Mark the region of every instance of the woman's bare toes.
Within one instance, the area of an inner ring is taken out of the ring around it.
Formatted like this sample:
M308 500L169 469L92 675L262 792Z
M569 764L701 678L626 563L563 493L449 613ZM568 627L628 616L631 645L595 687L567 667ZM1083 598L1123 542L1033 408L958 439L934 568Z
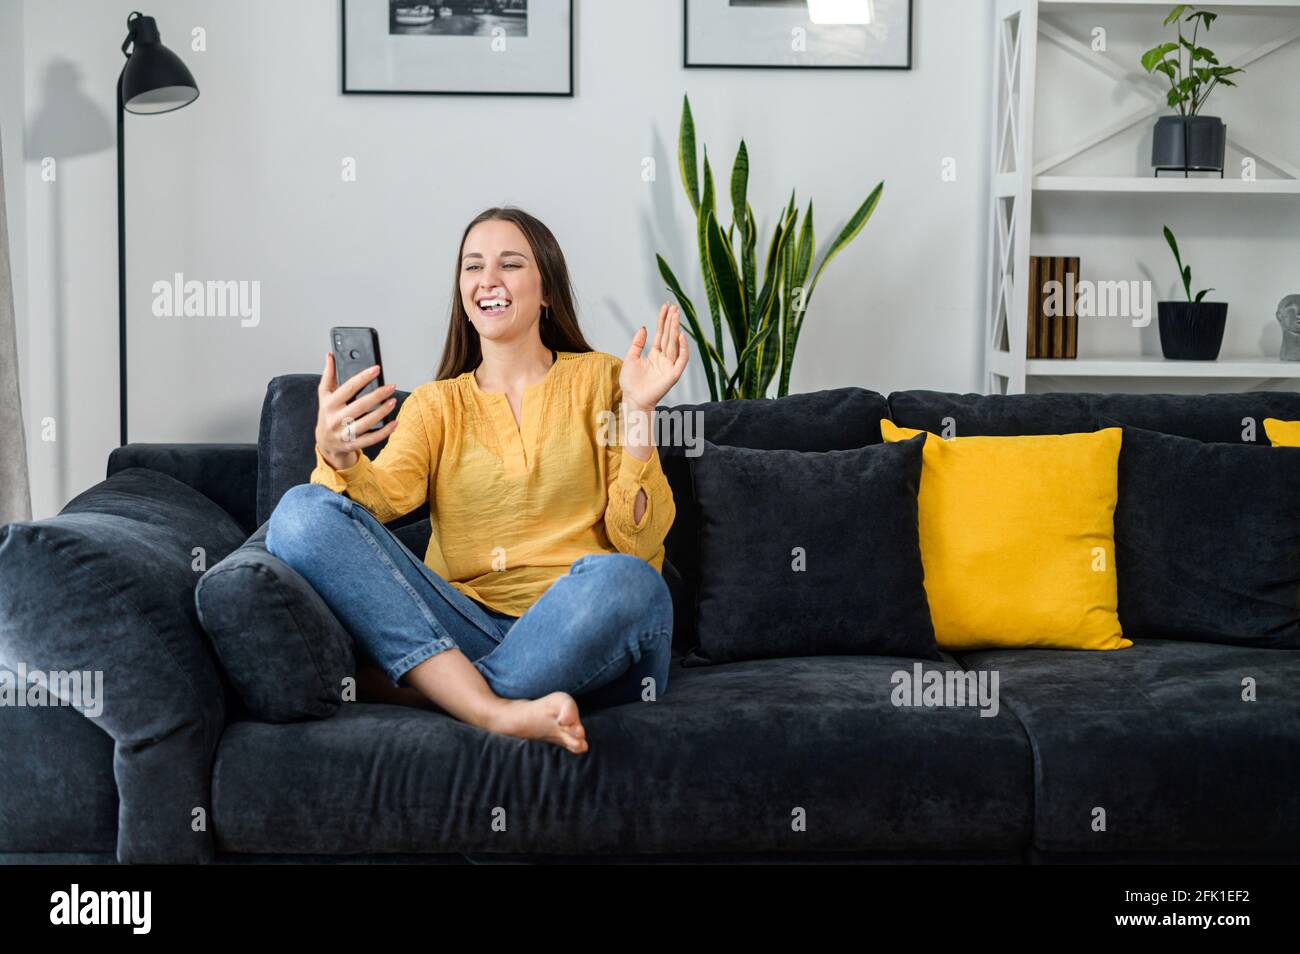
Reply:
M554 729L556 734L550 741L556 741L575 754L580 754L587 750L588 744L585 738L585 729L581 723L576 702L567 692L555 692L538 700L552 715Z
M559 745L576 754L584 753L589 747L585 737L585 729L581 723L576 702L570 694L563 692L555 692L534 700L510 700L505 712L505 716L495 730L510 735L522 738L546 741Z
M586 751L587 743L585 739L585 729L580 720L578 708L575 700L568 693L558 692L545 697L543 701L551 700L558 705L555 720L561 731L568 736L572 741L581 743L581 748L575 749L571 747L571 751Z

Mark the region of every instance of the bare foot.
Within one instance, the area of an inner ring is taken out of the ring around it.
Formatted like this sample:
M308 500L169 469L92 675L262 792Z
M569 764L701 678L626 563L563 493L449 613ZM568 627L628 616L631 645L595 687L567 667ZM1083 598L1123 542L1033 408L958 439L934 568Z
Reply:
M581 754L589 749L576 702L570 694L557 691L535 700L509 699L491 730L521 738L547 741L564 747L575 754Z

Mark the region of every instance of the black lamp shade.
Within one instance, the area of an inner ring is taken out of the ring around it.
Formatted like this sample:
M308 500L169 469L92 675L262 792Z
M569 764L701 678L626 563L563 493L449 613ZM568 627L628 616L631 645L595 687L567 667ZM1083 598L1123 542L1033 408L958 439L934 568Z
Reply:
M149 114L166 112L184 107L197 98L199 92L194 78L180 58L161 43L156 23L152 17L139 16L132 21L133 48L122 74L122 95L124 108L131 113Z

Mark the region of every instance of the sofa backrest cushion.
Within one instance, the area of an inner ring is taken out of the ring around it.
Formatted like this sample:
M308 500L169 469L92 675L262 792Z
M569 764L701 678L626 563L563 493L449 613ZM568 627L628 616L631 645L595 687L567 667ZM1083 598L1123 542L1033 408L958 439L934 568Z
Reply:
M681 419L668 430L694 434L695 441L706 440L717 445L763 450L821 451L846 450L881 443L880 421L888 415L888 403L883 395L855 386L771 398L745 399L657 407L657 413L668 412ZM668 579L674 594L674 644L688 650L694 643L694 608L702 572L700 553L700 516L691 481L689 454L699 453L694 448L666 442L659 447L660 463L673 491L676 517L665 541L666 559L681 580ZM686 431L685 416L690 414L692 422L693 431Z
M315 465L315 431L318 412L318 395L319 375L298 373L276 376L268 385L260 418L258 443L257 522L259 526L266 522L282 496L291 487L308 482ZM428 509L421 507L386 525L393 530L428 519ZM387 444L387 438L362 450L372 461ZM393 395L397 403L390 415L395 415L411 392L398 390Z
M1205 442L1220 443L1244 443L1258 447L1270 447L1263 423L1265 418L1287 415L1300 419L1300 394L1284 391L1257 391L1253 392L1191 395L1151 394L1100 394L1092 396L1093 411L1098 417L1120 422L1125 425Z
M1300 393L1264 391L1202 395L1057 393L1012 395L959 394L921 390L894 392L889 397L890 418L899 426L930 431L946 436L1003 436L1059 434L1096 430L1101 416L1131 426L1207 442L1246 443L1268 447L1262 421L1267 417L1300 419Z
M99 713L77 707L113 738L119 799L117 858L122 863L193 863L213 859L210 798L212 761L226 723L228 689L195 613L193 591L201 573L239 547L245 535L228 514L206 496L164 473L129 467L72 499L59 515L41 520L10 523L0 530L0 663L14 670L22 663L31 672L101 673L103 693ZM198 828L194 823L200 808L208 823Z

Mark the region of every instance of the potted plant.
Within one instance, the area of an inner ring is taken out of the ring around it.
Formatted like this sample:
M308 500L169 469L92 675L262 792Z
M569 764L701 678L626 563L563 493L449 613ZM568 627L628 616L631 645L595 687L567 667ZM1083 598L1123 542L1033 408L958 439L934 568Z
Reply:
M1203 27L1208 31L1218 15L1207 11L1197 11L1189 5L1179 4L1169 13L1162 25L1176 25L1178 41L1162 43L1143 54L1141 62L1147 73L1161 72L1169 79L1168 106L1178 110L1178 115L1164 115L1157 121L1153 136L1152 163L1157 176L1162 169L1188 171L1223 171L1227 129L1219 117L1199 115L1209 96L1217 85L1236 86L1228 76L1245 71L1235 67L1221 65L1213 52L1197 44L1199 29ZM1185 37L1182 28L1183 23L1193 23L1191 39Z
M717 212L714 180L707 152L704 148L702 188L697 167L695 130L688 97L684 97L679 132L678 155L682 182L697 220L697 244L714 339L710 343L696 311L664 257L656 255L660 275L677 301L687 323L686 332L696 342L712 400L765 397L780 364L777 397L787 396L796 345L806 311L819 277L831 259L861 231L881 198L884 182L877 184L832 242L817 268L812 270L815 248L812 201L801 224L793 190L788 204L779 214L761 272L755 257L757 230L754 211L747 198L749 159L745 142L741 140L730 177L731 225L723 232ZM725 366L722 324L725 320L735 358L735 369L729 372Z
M1218 357L1225 328L1228 306L1227 302L1205 302L1203 297L1214 288L1203 289L1193 297L1191 289L1191 268L1183 264L1174 234L1166 224L1164 228L1164 236L1173 253L1188 301L1162 301L1158 303L1158 322L1162 353L1166 359L1214 360Z

